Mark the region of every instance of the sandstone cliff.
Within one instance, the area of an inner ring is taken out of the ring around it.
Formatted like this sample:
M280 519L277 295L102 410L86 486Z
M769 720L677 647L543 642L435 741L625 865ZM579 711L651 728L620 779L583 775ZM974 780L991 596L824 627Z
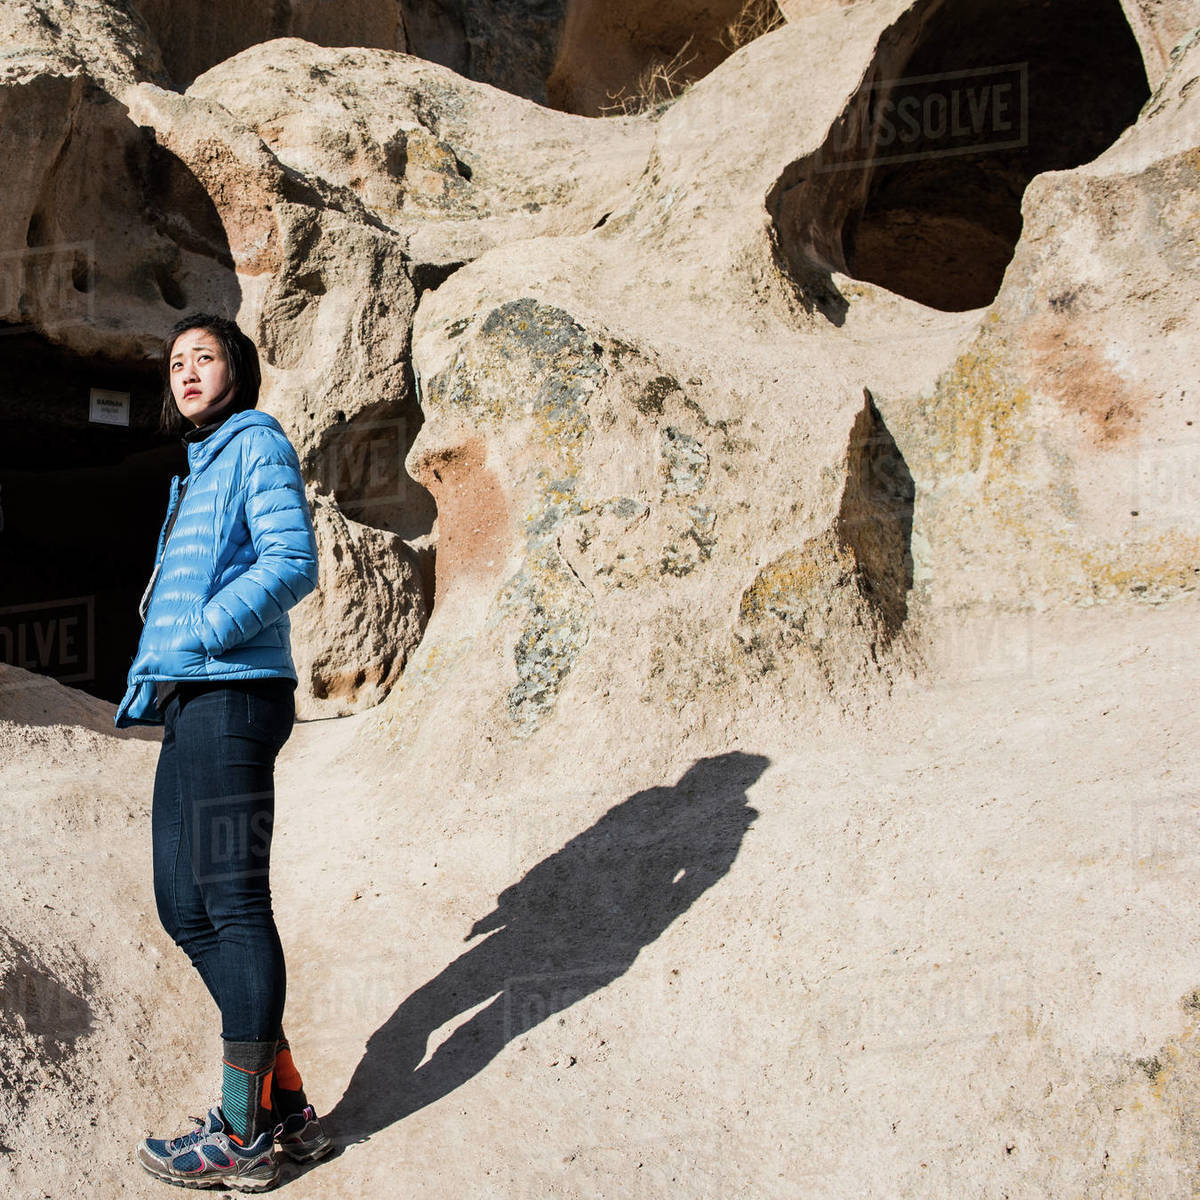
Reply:
M298 1195L355 1195L397 1182L418 1195L1191 1196L1198 1171L1194 829L1191 661L1200 555L1195 349L1200 342L1200 7L1191 0L786 0L783 23L734 51L719 38L739 5L374 4L254 6L202 23L189 5L38 1L0 13L2 329L36 361L124 372L152 467L150 355L181 310L233 311L264 352L264 398L300 451L321 548L322 587L293 614L301 722L280 760L279 914L290 957L289 1032L346 1153L294 1182ZM146 824L156 733L113 734L110 704L0 664L0 744L11 892L0 923L2 1160L15 1194L73 1192L56 1139L89 1142L84 1190L151 1195L127 1151L210 1083L209 1002L153 919ZM598 118L601 101L691 38L707 48L677 99ZM0 416L54 433L72 418L19 364Z

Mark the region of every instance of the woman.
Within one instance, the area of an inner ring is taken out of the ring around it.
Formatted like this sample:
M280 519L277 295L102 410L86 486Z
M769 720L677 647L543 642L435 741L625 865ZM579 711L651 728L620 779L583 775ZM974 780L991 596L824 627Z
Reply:
M296 673L291 655L288 609L318 585L316 543L296 453L276 418L256 410L261 376L255 346L231 320L198 313L177 324L164 342L163 430L183 433L190 471L183 485L174 477L153 573L140 605L144 628L115 724L163 724L164 734L154 784L152 826L155 895L160 919L173 940L186 952L219 1007L223 1028L222 1099L192 1133L168 1140L146 1139L136 1148L139 1163L167 1182L252 1191L272 1186L279 1172L275 1140L291 1158L309 1162L333 1148L307 1101L282 1029L286 966L270 903L269 862L274 810L274 762L294 726Z

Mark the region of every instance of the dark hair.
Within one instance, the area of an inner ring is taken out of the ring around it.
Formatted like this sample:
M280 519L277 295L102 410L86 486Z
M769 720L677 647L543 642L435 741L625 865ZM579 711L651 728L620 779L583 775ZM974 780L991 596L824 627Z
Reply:
M193 329L200 329L210 334L219 344L229 365L232 400L229 413L257 408L261 381L261 372L257 349L253 341L231 319L204 313L194 313L177 322L165 337L162 346L160 365L163 383L162 408L159 429L164 434L180 435L185 429L185 419L178 409L171 387L171 357L175 342L184 333Z

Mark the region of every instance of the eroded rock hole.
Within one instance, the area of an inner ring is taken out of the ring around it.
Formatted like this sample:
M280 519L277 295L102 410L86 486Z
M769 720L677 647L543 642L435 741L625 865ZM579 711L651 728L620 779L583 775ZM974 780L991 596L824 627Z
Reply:
M423 421L420 407L413 401L396 408L391 406L361 413L328 428L316 449L307 455L302 464L305 477L314 480L319 490L332 496L343 515L350 520L395 534L405 542L421 581L426 612L431 611L434 597L434 527L437 511L431 494L410 477L404 463Z
M907 598L914 582L911 543L915 493L914 479L870 392L864 389L864 404L853 425L849 444L847 477L837 523L838 538L853 554L859 590L879 620L885 645L898 633L907 616Z
M818 155L787 172L769 201L786 267L800 277L817 262L943 311L965 311L993 301L1021 232L1021 202L1026 185L1038 173L1077 167L1098 157L1134 121L1150 93L1137 43L1117 0L934 0L901 21L883 42L875 67Z
M181 445L156 431L161 408L159 379L155 367L142 359L78 355L29 330L0 324L0 538L0 660L61 680L115 703L124 692L126 672L141 629L137 605L152 570L157 537L164 517L170 475L188 471Z

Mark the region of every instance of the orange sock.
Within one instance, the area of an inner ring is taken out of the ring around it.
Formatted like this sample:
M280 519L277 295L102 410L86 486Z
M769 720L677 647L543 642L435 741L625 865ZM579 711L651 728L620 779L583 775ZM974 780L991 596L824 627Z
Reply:
M284 1041L279 1044L276 1055L275 1066L275 1078L279 1087L289 1091L301 1091L303 1087L302 1079L296 1067L288 1044Z

